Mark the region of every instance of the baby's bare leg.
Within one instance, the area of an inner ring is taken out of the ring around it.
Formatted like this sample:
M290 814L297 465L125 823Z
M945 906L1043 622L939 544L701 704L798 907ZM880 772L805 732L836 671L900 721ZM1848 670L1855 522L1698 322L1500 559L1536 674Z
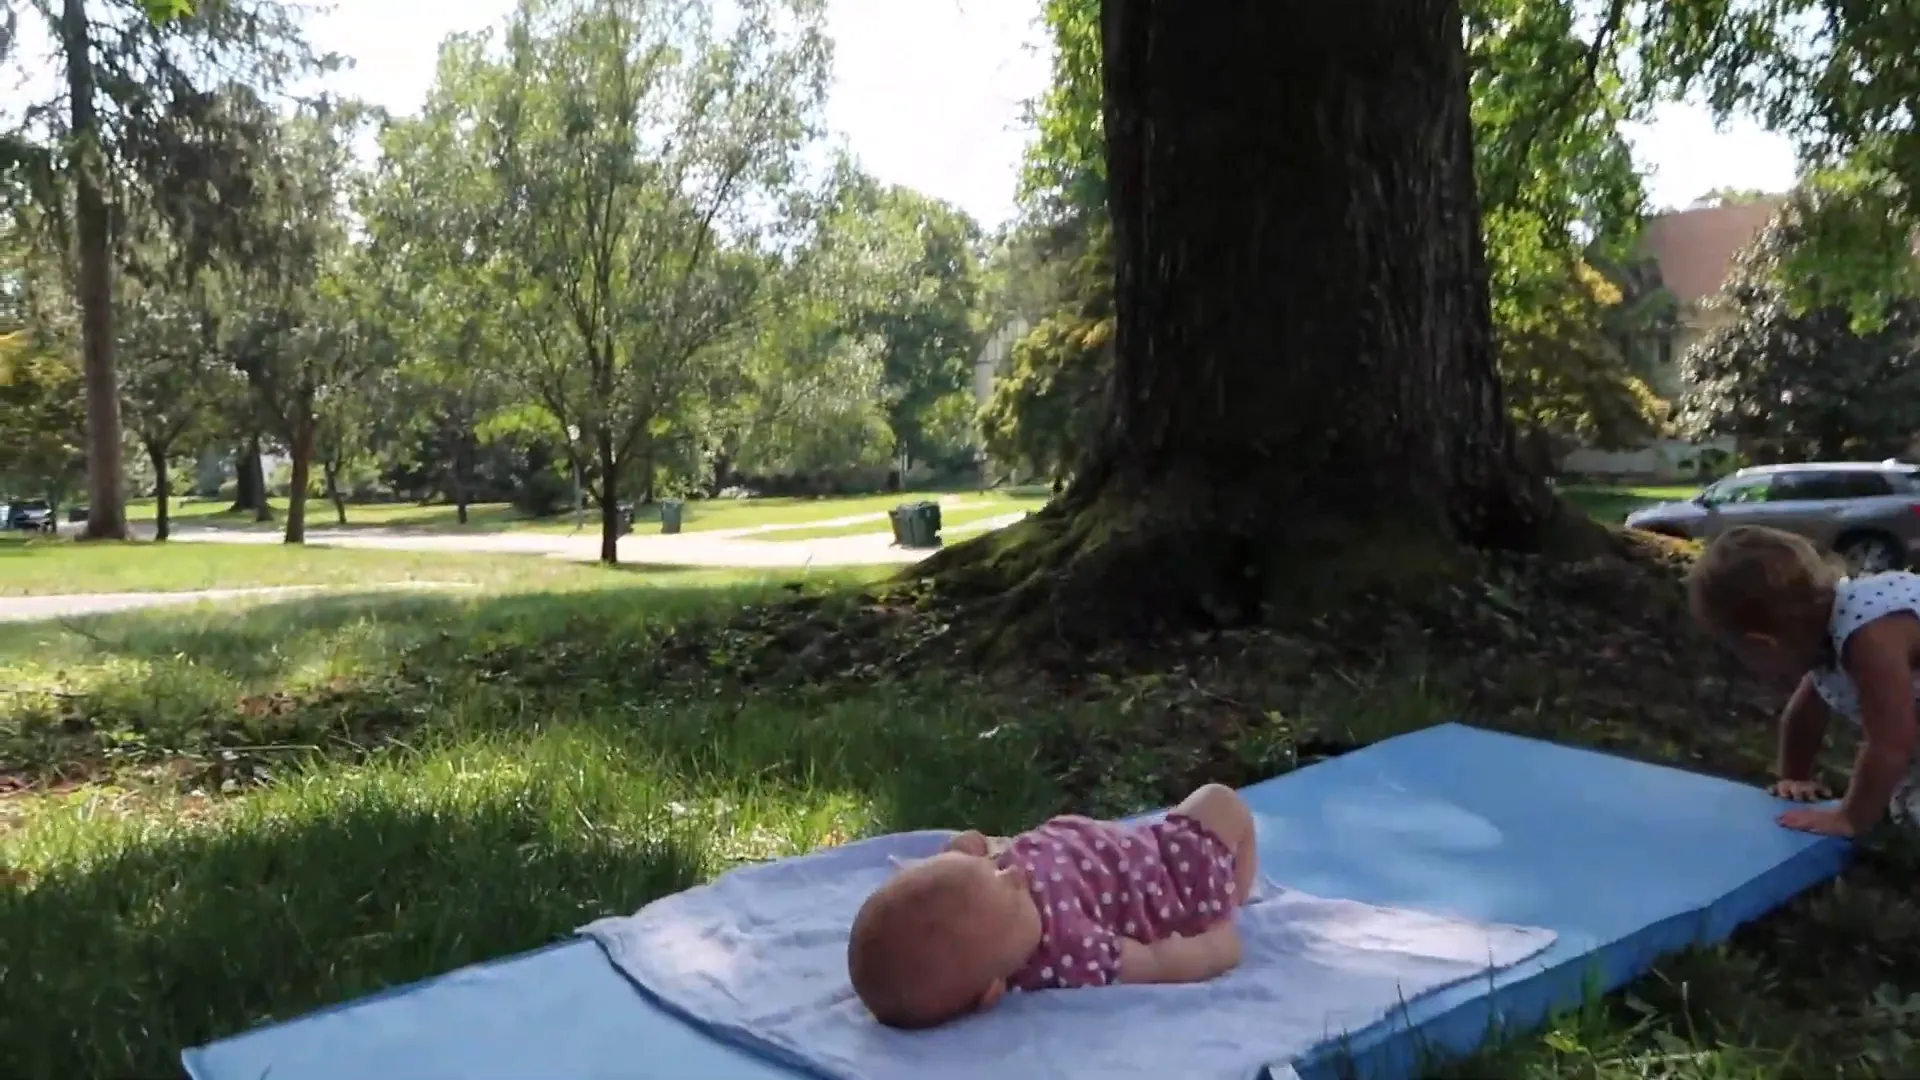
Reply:
M1173 809L1200 822L1216 834L1231 849L1235 862L1236 900L1244 903L1258 875L1258 858L1253 815L1245 802L1233 789L1221 784L1206 784L1194 792Z

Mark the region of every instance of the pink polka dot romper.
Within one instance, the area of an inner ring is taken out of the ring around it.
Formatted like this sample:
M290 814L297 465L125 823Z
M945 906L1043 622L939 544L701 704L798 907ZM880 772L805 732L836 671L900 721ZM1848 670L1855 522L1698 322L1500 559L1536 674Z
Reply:
M1042 943L1007 985L1020 991L1108 985L1119 980L1121 938L1148 944L1174 935L1195 936L1231 915L1238 904L1233 853L1217 835L1194 818L1175 813L1149 823L1125 824L1071 816L1055 818L1013 839L998 861L1003 866L1019 863L1026 870L1041 918Z

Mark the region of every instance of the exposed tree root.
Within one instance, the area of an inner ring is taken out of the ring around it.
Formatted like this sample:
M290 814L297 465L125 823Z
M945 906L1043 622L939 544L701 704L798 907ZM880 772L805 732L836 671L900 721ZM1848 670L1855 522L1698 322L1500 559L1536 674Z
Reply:
M1326 613L1357 604L1389 606L1421 600L1480 573L1478 552L1436 532L1415 531L1398 521L1350 522L1323 515L1275 513L1248 499L1128 498L1105 494L1076 500L1070 495L1011 528L963 542L936 555L907 573L967 610L984 659L1040 648L1078 649L1159 639L1167 634L1257 626L1307 626ZM1618 549L1608 530L1564 506L1532 536L1500 538L1498 547L1573 559L1591 558Z

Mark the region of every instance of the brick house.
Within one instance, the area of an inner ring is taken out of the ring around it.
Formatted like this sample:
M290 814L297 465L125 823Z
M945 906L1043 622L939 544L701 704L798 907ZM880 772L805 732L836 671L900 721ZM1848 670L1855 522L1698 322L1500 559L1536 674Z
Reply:
M1763 231L1786 197L1772 196L1750 202L1697 208L1657 215L1648 221L1643 239L1644 250L1657 262L1663 285L1674 295L1681 307L1678 329L1661 341L1659 359L1653 371L1654 389L1664 397L1673 398L1681 391L1679 361L1689 348L1726 320L1727 314L1709 305L1730 275L1737 255Z
M1649 382L1656 393L1671 401L1682 392L1680 361L1688 349L1730 317L1711 303L1731 273L1737 256L1759 235L1787 198L1781 194L1749 201L1691 208L1659 214L1648 220L1642 242L1645 253L1657 264L1661 282L1679 304L1675 326L1657 338ZM1688 465L1702 447L1684 440L1666 439L1633 451L1575 450L1561 462L1562 471L1600 476L1675 479L1689 473ZM1730 451L1735 448L1732 440L1716 440L1713 448Z

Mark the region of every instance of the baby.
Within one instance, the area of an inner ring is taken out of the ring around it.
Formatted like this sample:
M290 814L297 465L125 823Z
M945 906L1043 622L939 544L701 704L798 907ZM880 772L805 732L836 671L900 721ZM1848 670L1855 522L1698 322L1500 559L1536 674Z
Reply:
M1794 809L1780 817L1788 828L1847 838L1863 833L1889 813L1908 824L1920 813L1920 723L1916 723L1916 698L1920 696L1920 575L1896 571L1851 579L1803 538L1764 527L1742 526L1728 530L1712 543L1690 573L1690 602L1697 619L1756 673L1796 687L1780 719L1777 795L1803 802L1828 797L1813 779L1813 767L1830 719L1837 715L1859 726L1862 735L1848 791L1839 807Z
M856 994L881 1023L900 1028L927 1028L994 1004L1007 992L1138 983L1197 983L1225 973L1240 963L1240 944L1232 916L1253 886L1257 869L1253 818L1234 790L1212 783L1196 790L1162 820L1137 825L1061 816L1008 840L964 832L940 855L907 867L873 894L856 915L849 945L849 971Z

